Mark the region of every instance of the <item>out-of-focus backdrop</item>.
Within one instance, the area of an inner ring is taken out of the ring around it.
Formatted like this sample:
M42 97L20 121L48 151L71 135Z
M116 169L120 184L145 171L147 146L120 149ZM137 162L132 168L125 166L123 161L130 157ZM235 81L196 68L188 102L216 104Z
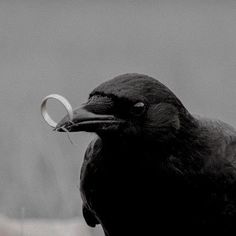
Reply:
M144 73L157 78L173 90L191 112L202 115L221 119L236 126L236 1L232 0L110 0L16 0L0 0L0 172L0 214L17 219L40 218L65 220L81 216L81 201L78 188L80 167L86 147L94 135L84 133L71 135L75 145L71 144L65 134L54 133L42 119L39 109L42 98L50 93L58 93L68 98L74 107L86 101L89 91L100 83L119 74L130 72ZM65 113L63 107L55 102L50 102L48 108L55 119L60 119ZM99 235L95 230L94 234Z

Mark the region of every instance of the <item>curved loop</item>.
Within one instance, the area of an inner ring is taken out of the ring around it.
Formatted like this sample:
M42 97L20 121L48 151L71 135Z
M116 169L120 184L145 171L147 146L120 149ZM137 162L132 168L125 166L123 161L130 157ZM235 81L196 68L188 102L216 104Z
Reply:
M52 94L47 96L42 100L41 109L41 113L44 119L47 123L50 126L54 128L57 126L57 123L52 119L48 113L46 108L46 104L49 99L55 99L59 101L59 102L63 104L68 114L71 121L73 120L73 112L72 107L68 100L64 97L60 95L56 94Z

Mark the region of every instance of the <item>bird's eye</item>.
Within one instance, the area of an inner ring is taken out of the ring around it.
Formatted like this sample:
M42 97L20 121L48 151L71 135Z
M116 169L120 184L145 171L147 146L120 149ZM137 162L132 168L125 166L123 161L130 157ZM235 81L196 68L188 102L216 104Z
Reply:
M137 115L142 115L144 113L145 109L145 104L143 102L139 102L135 104L134 104L132 108L132 114Z

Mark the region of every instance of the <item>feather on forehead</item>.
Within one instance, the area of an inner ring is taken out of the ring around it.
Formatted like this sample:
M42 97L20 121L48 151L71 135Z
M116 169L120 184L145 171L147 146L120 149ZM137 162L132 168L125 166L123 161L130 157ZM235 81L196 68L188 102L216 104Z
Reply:
M90 97L95 95L112 96L119 98L125 98L129 100L138 101L138 100L143 101L147 101L150 103L154 103L171 98L176 99L175 95L164 85L157 80L153 78L146 75L140 74L123 74L103 83L96 88L91 92Z

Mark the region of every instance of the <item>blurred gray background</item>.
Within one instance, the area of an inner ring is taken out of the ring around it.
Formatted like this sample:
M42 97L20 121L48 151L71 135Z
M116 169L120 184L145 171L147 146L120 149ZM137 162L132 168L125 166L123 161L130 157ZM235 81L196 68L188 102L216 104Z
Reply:
M222 119L236 127L236 0L147 0L143 1L135 0L83 0L0 0L0 151L0 213L15 218L21 218L23 213L26 218L58 218L63 219L81 216L81 201L78 188L80 167L86 147L94 135L84 133L73 134L72 138L76 145L71 145L66 135L52 132L40 115L40 104L43 97L52 93L58 93L68 98L74 107L86 101L89 92L100 83L119 74L130 72L144 73L157 78L173 90L191 112L205 116ZM52 100L48 107L53 117L58 120L66 113L61 105Z

